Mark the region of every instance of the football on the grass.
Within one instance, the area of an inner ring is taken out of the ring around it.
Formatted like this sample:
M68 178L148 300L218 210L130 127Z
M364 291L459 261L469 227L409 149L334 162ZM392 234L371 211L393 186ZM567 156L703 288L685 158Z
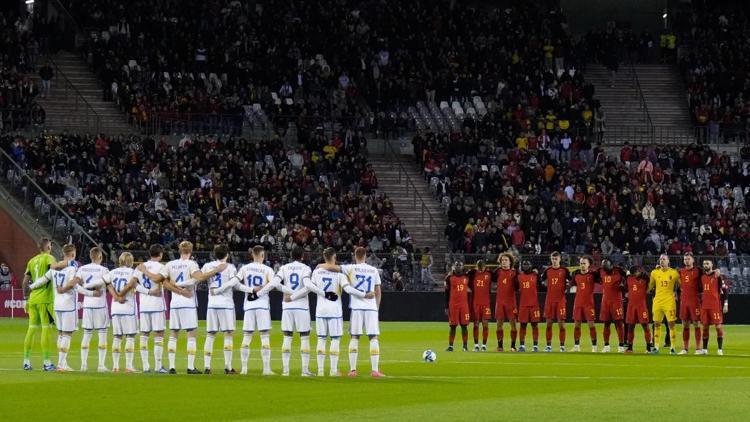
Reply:
M424 351L422 357L425 362L435 362L437 357L435 352L431 350L427 349L429 350Z

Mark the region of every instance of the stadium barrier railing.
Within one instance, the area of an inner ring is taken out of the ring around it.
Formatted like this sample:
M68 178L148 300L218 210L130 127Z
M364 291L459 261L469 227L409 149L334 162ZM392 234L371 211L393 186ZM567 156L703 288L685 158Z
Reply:
M0 148L0 180L17 202L17 205L8 198L3 198L9 204L13 204L17 215L29 224L38 235L50 234L56 247L68 242L74 243L79 249L79 256L86 256L89 249L97 245L96 241L53 199L28 175L26 170L5 151Z

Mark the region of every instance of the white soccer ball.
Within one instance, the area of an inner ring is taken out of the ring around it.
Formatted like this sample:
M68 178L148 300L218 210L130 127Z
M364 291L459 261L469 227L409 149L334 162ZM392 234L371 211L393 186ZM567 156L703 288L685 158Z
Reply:
M429 363L434 362L436 361L437 357L436 353L432 350L428 349L429 350L424 351L422 357L424 361Z

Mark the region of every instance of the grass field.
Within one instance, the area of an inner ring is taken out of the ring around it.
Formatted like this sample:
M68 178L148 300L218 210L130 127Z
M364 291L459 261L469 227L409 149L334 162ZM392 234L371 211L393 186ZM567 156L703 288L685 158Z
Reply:
M284 420L338 420L345 418L380 420L607 420L747 420L750 407L750 326L727 326L724 356L658 356L578 353L503 353L445 352L447 327L445 323L382 323L381 370L389 376L384 379L369 378L369 357L364 340L361 344L359 378L299 378L298 340L293 344L292 377L260 377L259 338L253 340L249 376L185 375L185 339L181 338L177 356L179 375L71 373L42 373L37 343L31 372L20 371L26 320L0 320L0 420L176 420L180 419L227 420L263 419ZM272 335L273 369L280 373L280 335L276 324ZM79 368L80 330L74 337L69 360L72 367ZM420 361L423 349L437 350L438 361L431 364ZM221 341L217 341L212 368L222 369ZM348 371L347 338L342 341L341 372ZM235 368L239 369L239 334L235 338ZM197 368L202 368L202 337L198 344ZM89 355L89 368L96 368L96 348ZM644 351L640 327L636 334L638 351ZM585 334L582 349L590 350ZM310 363L315 373L314 352ZM136 367L141 364L136 350ZM107 366L111 367L111 357L108 353ZM709 350L715 351L713 338Z

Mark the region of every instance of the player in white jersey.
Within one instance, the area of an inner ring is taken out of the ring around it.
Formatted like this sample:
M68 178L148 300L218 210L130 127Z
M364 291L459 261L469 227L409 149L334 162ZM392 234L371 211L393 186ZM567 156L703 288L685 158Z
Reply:
M351 337L349 348L350 371L348 376L357 377L358 344L360 336L366 334L370 340L371 375L377 378L385 376L379 370L379 327L378 312L381 300L381 281L378 270L366 263L366 249L362 247L357 247L354 254L355 264L338 267L324 265L325 269L339 270L345 274L354 288L366 293L374 292L374 297L362 298L352 296L349 306L351 310L350 317L350 331Z
M176 374L175 364L177 340L180 329L187 332L187 374L202 374L202 371L196 369L194 364L197 346L196 339L196 329L198 324L197 309L197 302L195 296L195 283L206 280L226 268L226 264L218 265L212 272L204 274L200 270L197 263L191 259L193 247L192 243L188 241L182 241L179 245L180 258L167 263L161 274L164 278L163 286L173 293L170 302L170 336L168 344L169 374Z
M270 333L271 325L270 306L268 294L260 297L254 292L254 288L261 288L271 283L275 275L273 269L264 264L265 256L265 249L261 246L256 246L251 249L253 262L245 265L240 268L233 281L236 285L236 289L245 292L243 327L243 339L241 347L241 374L246 375L251 343L254 332L259 332L261 341L261 355L263 366L263 375L274 375L270 366L271 351L270 344Z
M343 334L343 313L340 295L342 290L353 296L361 298L374 298L374 292L366 293L355 289L351 286L346 276L338 272L333 272L319 267L312 274L311 278L304 281L307 289L317 295L316 317L317 347L317 356L318 376L324 376L324 372L327 337L332 338L329 350L330 360L329 376L340 376L338 370L339 348L340 339ZM335 265L336 257L334 248L327 248L322 252L327 265ZM301 293L296 293L291 296L292 301L308 293L301 290Z
M32 290L39 288L50 282L54 283L54 291L55 297L54 302L55 320L58 331L57 345L58 349L58 358L57 371L62 372L72 371L67 362L67 355L70 345L72 333L77 329L78 314L77 303L77 289L84 290L74 282L75 274L77 269L75 245L67 244L63 246L64 261L70 264L60 271L51 269L41 278L37 280L28 287Z
M126 373L134 373L133 358L135 343L135 335L137 331L137 306L134 291L138 279L134 275L133 263L134 259L131 253L125 252L119 256L118 262L120 266L103 277L112 298L111 309L111 321L113 329L113 344L112 348L113 372L119 372L119 363L122 350L122 338L125 337Z
M207 334L204 345L204 374L211 374L211 359L216 332L222 332L224 336L224 373L231 376L237 373L232 367L233 345L233 335L236 323L236 318L233 295L233 289L225 287L235 276L237 272L235 266L227 263L229 251L226 245L215 245L213 252L215 260L204 265L202 269L202 273L207 273L222 265L224 269L208 279L209 285L209 290L207 316Z
M301 346L302 376L312 376L309 370L309 356L310 344L309 340L310 324L309 299L305 296L293 301L289 299L291 295L298 292L307 291L303 281L309 278L312 271L308 266L301 262L304 252L302 248L294 247L291 254L292 261L279 269L272 282L261 288L255 288L259 297L265 296L273 287L285 293L282 305L282 316L281 325L284 336L282 346L282 376L288 376L292 342L294 332L300 333Z
M98 372L109 372L105 365L107 346L107 332L109 325L109 313L107 309L106 293L103 288L104 284L104 278L109 271L101 265L103 257L103 249L94 246L89 252L91 263L82 266L77 271L74 279L76 283L81 283L84 288L91 291L91 296L88 292L84 293L82 327L84 331L81 346L81 371L86 371L89 346L95 329L98 333Z
M160 274L163 270L164 266L160 263L164 250L163 246L159 244L152 244L149 250L150 259L139 265L133 275L138 283L135 288L139 295L139 324L140 336L139 347L144 373L151 372L148 354L148 343L150 333L154 332L154 368L157 373L168 373L162 364L163 352L163 338L166 325L166 319L165 312L166 308L161 285L164 277Z

